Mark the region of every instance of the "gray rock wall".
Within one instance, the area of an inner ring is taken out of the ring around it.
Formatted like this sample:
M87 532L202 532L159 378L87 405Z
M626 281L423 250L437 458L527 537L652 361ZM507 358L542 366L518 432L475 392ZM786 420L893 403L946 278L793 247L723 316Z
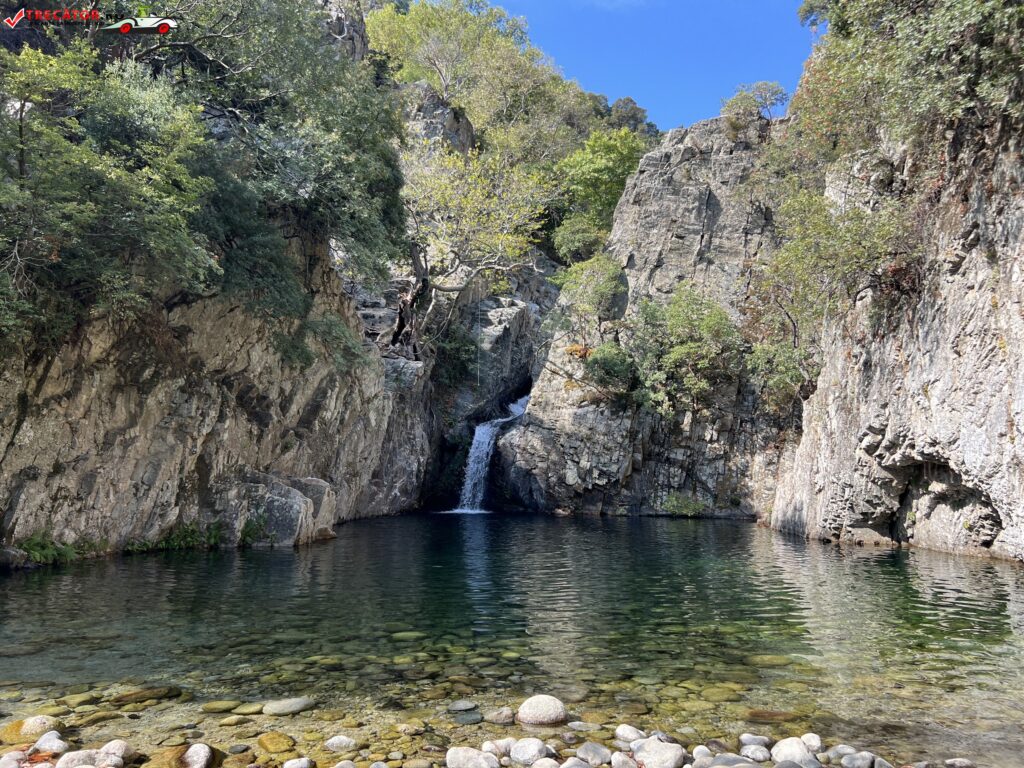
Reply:
M743 381L716 391L714 407L704 414L689 413L671 423L656 415L605 401L571 379L582 371L580 364L567 350L572 340L563 336L553 341L523 422L500 440L501 474L508 497L531 508L602 513L659 513L668 495L676 492L700 500L709 514L751 517L770 501L782 445L779 425L758 415L756 393ZM669 133L661 146L644 157L637 172L630 180L616 211L609 251L623 266L630 296L625 312L634 312L641 299L668 300L680 282L688 281L738 315L750 266L770 246L771 230L757 209L746 201L738 188L752 169L768 127L766 122L735 135L721 118Z
M391 369L376 347L366 346L364 359L342 374L324 354L306 370L285 366L275 348L274 330L245 311L238 303L216 296L164 310L146 334L127 332L97 319L50 360L9 360L0 376L0 504L3 540L16 542L39 532L62 541L118 549L134 542L153 542L180 526L221 524L227 544L237 541L247 520L268 517L279 521L287 507L294 521L276 524L278 543L300 543L324 536L335 523L355 517L389 514L416 505L428 447L410 424L395 429L395 422L424 412L429 370L413 365L401 388L394 385ZM335 272L326 244L290 240L294 257L314 266L309 288L314 296L314 312L335 312L358 329L359 322Z
M1024 197L1020 139L1010 134L993 158L991 148L953 150L927 253L925 286L913 303L890 324L878 326L878 300L867 297L841 327L833 328L818 391L805 406L802 439L793 454L792 470L783 476L769 517L773 527L820 539L889 545L895 541L944 550L1024 559Z

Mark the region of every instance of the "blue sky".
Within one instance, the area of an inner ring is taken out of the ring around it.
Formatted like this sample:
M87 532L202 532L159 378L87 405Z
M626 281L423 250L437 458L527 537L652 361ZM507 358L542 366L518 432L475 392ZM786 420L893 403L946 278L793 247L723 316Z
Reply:
M532 41L555 60L566 76L578 81L585 89L606 94L611 102L622 96L633 96L663 131L717 115L723 98L731 96L738 84L762 80L777 80L791 93L798 81L803 62L811 51L812 33L798 23L797 12L801 0L492 0L514 15L527 17Z

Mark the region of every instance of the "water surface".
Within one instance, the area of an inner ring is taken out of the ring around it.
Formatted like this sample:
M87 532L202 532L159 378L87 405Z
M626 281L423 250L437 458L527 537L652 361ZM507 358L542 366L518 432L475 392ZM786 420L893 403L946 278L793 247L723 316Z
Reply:
M514 703L527 692L556 692L572 702L574 712L596 710L638 725L680 729L695 740L750 730L789 736L807 730L909 760L967 755L990 767L1024 765L1024 568L925 552L841 551L790 540L749 525L686 520L528 517L495 515L431 515L358 522L342 527L337 541L298 551L262 551L135 556L0 577L0 680L66 685L133 678L180 683L204 697L262 698L303 693L348 711L424 710L467 695L483 705Z

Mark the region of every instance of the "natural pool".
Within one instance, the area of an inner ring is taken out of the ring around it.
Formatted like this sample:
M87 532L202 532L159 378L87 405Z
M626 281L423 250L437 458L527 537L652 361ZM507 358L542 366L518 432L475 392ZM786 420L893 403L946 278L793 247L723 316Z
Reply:
M467 696L483 706L514 704L529 692L555 693L579 712L594 710L636 725L678 730L695 741L748 730L787 736L814 729L830 742L844 741L907 760L965 755L988 767L1024 765L1024 568L925 552L851 551L794 541L750 525L686 520L565 518L494 515L423 515L344 525L336 541L304 550L135 556L0 577L0 691L124 680L168 681L207 697L254 699L304 694L347 712L421 712Z

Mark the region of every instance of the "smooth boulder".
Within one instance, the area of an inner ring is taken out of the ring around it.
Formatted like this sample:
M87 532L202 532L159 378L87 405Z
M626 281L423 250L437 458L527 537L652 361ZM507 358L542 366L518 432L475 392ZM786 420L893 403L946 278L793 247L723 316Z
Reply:
M595 742L587 742L576 749L576 757L588 763L593 768L599 768L599 766L610 763L612 755L611 751L607 747Z
M548 747L539 739L530 737L521 739L515 743L510 751L510 756L512 761L521 765L529 766L541 759L548 756Z
M273 716L285 716L299 713L311 709L316 706L315 700L307 697L297 697L293 698L271 701L266 703L262 709L262 714Z
M541 694L533 696L525 700L520 706L517 713L517 718L521 724L536 725L552 725L564 723L568 720L568 712L563 702L553 696Z
M682 768L686 758L686 750L678 744L664 742L655 737L650 737L633 744L633 757L639 763L643 764L644 768Z
M500 763L496 755L467 747L454 747L447 750L445 761L448 768L499 768Z

